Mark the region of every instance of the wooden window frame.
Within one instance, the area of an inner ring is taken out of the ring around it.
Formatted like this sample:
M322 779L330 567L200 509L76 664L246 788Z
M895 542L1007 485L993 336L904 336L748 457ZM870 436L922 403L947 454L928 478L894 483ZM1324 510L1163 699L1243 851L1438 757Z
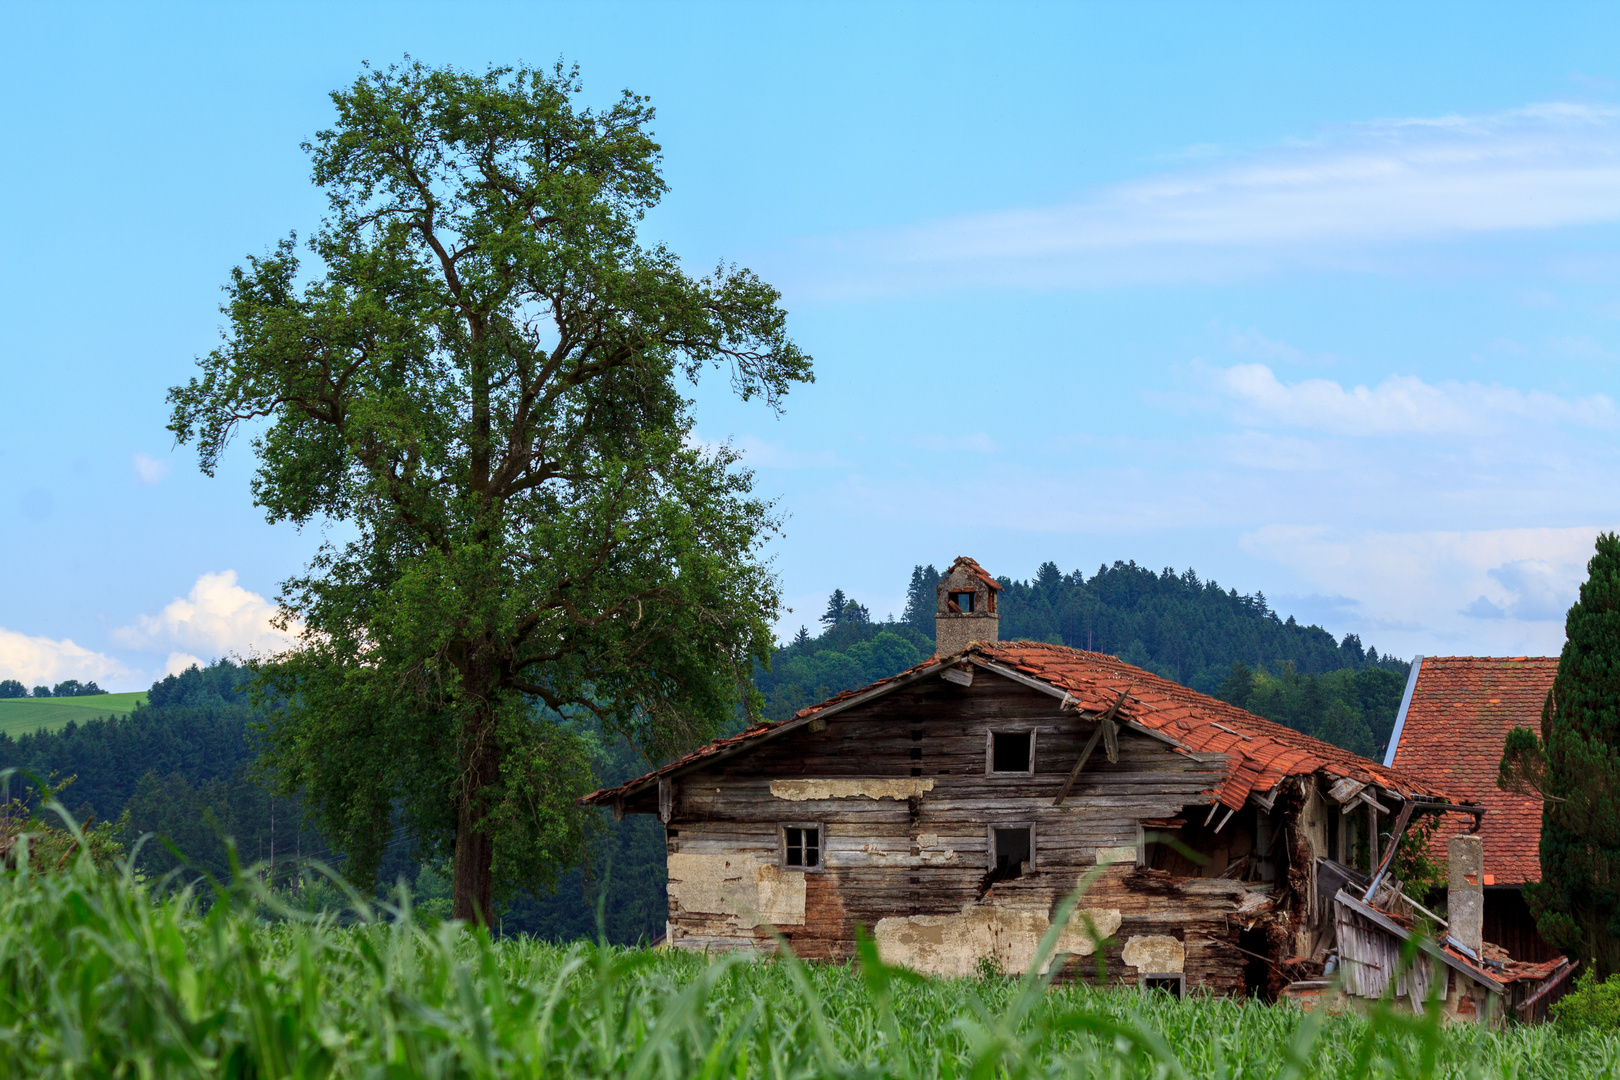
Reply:
M1035 820L987 824L987 871L994 871L996 867L996 830L1001 829L1028 829L1030 842L1030 855L1029 862L1031 875L1038 872L1038 839Z
M778 823L778 865L780 869L797 872L810 873L822 873L827 863L827 832L824 822L789 821ZM815 866L790 865L787 860L786 830L790 828L817 830L818 842L818 860Z
M985 775L993 777L1033 777L1035 773L1036 749L1040 728L1031 727L999 727L986 730L986 741ZM994 740L997 735L1019 735L1027 733L1030 737L1030 744L1028 765L1026 771L997 771L994 767Z

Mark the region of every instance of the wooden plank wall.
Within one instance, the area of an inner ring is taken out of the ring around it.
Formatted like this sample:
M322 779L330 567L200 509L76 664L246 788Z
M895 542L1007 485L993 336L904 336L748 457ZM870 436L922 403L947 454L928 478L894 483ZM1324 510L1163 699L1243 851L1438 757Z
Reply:
M968 688L933 678L832 718L820 733L803 729L678 780L668 830L671 861L671 939L675 945L697 948L769 944L769 929L735 910L694 910L752 905L790 920L774 923L801 956L839 960L853 954L855 924L912 916L955 916L976 905L1046 915L1101 861L1128 860L1108 867L1083 900L1085 907L1118 912L1120 924L1106 953L1108 976L1132 982L1138 971L1122 957L1131 940L1170 938L1181 944L1188 987L1203 985L1216 992L1242 992L1244 955L1233 948L1239 929L1229 917L1244 889L1237 882L1184 880L1135 866L1139 818L1168 818L1200 802L1225 773L1224 760L1183 754L1147 736L1122 730L1118 763L1109 763L1099 747L1061 808L1051 804L1092 730L1092 722L1059 710L1055 699L982 671ZM989 853L987 826L1031 823L1036 827L1033 873L986 887ZM987 731L1035 731L1035 775L986 775ZM814 822L823 826L823 868L820 872L778 871L779 825ZM889 797L784 798L799 793L780 781L902 781ZM729 888L763 900L715 900ZM715 878L687 886L678 877L701 872ZM1095 959L1077 963L1088 978Z

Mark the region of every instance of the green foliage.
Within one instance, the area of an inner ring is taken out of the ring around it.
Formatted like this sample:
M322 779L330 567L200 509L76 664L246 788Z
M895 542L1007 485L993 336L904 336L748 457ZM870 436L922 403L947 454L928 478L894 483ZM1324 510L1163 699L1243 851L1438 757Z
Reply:
M77 860L63 874L0 876L0 1080L51 1076L278 1077L632 1078L950 1078L1248 1078L1545 1080L1620 1075L1620 1041L1612 1035L1542 1026L1493 1033L1472 1025L1443 1026L1436 1009L1420 1019L1377 1007L1370 1016L1305 1014L1291 1007L1072 984L1049 986L1040 978L923 979L881 964L869 947L857 966L619 949L582 942L565 948L526 939L500 941L400 908L390 912L350 897L347 917L301 914L249 875L205 908L180 895L155 900L134 872L101 873Z
M21 682L13 679L0 680L0 699L20 698L27 696L27 690Z
M937 586L942 574L932 565L915 565L907 590L907 597L900 622L933 640L937 607Z
M30 866L34 872L50 873L62 871L76 855L85 854L93 866L106 867L122 857L125 852L118 838L118 828L111 822L103 822L91 828L82 828L63 810L60 798L73 782L71 777L60 780L20 774L17 769L0 769L0 786L8 793L0 798L0 867L14 869Z
M796 711L843 690L862 686L915 666L934 652L932 640L903 623L886 622L874 623L864 619L848 619L830 627L818 637L804 636L773 652L769 669L762 667L755 671L755 682L765 698L764 715L770 719L784 719Z
M1301 677L1290 661L1280 664L1275 672L1251 669L1240 663L1235 663L1216 691L1216 696L1249 711L1365 757L1380 758L1389 738L1405 685L1401 674L1382 668L1348 669Z
M1545 793L1540 847L1541 881L1525 887L1525 895L1543 937L1554 945L1590 961L1600 979L1620 971L1620 803L1615 794L1620 788L1620 536L1600 533L1577 603L1570 608L1566 621L1566 638L1554 683L1543 710L1541 725L1541 766L1534 742L1517 734L1507 747L1500 768L1511 784L1516 779Z
M1402 883L1404 891L1411 896L1441 897L1448 881L1448 870L1446 864L1431 853L1431 843L1443 823L1440 814L1418 814L1412 819L1392 861L1392 874Z
M692 278L673 251L641 242L639 223L666 193L647 100L626 92L603 111L581 107L577 71L498 67L474 74L407 61L332 94L338 119L306 146L330 210L304 269L291 239L233 272L227 291L225 344L200 361L201 376L170 392L175 437L196 443L207 473L243 422L263 418L252 494L272 522L345 521L353 541L323 548L304 575L285 583L280 600L305 631L298 649L255 667L270 709L266 756L282 792L301 791L358 882L375 878L397 814L429 857L453 857L456 914L491 920L494 898L547 882L579 855L587 824L576 798L593 787L589 749L575 724L586 716L656 759L693 746L757 703L746 676L768 653L779 588L758 550L778 522L730 448L705 449L693 438L688 386L711 368L725 369L737 394L777 406L793 384L811 379L811 361L788 339L778 293L747 270L721 264L709 277Z
M97 696L107 694L95 682L81 683L76 680L66 680L55 685L50 696L57 698Z
M1574 989L1552 1004L1550 1010L1559 1029L1568 1032L1591 1031L1611 1036L1620 1034L1620 975L1613 975L1600 981L1594 967L1589 966L1577 977Z

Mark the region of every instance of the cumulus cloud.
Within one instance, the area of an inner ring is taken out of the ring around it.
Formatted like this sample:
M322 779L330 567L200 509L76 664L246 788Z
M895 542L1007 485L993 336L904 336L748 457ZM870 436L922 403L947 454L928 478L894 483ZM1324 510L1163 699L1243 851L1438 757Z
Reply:
M172 466L171 462L138 452L133 455L132 461L134 476L139 483L150 486L156 484L166 477Z
M179 651L169 653L165 661L164 670L165 675L177 675L193 667L205 667L208 662L194 655Z
M1465 531L1395 532L1273 525L1243 535L1243 548L1287 566L1317 587L1357 598L1362 636L1410 653L1436 654L1460 648L1476 651L1556 654L1562 646L1564 613L1577 596L1599 527L1512 528Z
M1620 220L1620 109L1554 102L1487 116L1403 119L1342 126L1316 138L1083 192L1067 204L967 214L896 229L827 238L806 246L805 260L820 267L825 291L864 291L883 281L903 288L929 284L1043 287L1141 280L1220 280L1234 272L1270 269L1307 259L1335 266L1356 264L1356 254L1395 244Z
M1443 435L1484 435L1518 422L1565 423L1611 429L1620 418L1612 399L1602 393L1582 398L1567 398L1537 390L1526 392L1496 384L1448 382L1428 383L1414 376L1392 375L1374 387L1359 385L1347 389L1339 382L1318 378L1284 384L1268 365L1253 362L1222 369L1203 369L1217 390L1232 406L1236 419L1245 424L1292 426L1336 434L1371 436L1414 434Z
M80 646L70 639L55 640L41 636L31 636L0 628L0 679L14 679L31 688L36 685L51 685L64 680L92 681L108 686L129 680L137 675L116 659Z
M186 597L174 599L155 616L141 615L135 625L115 630L114 639L129 647L145 649L179 646L182 651L170 653L169 668L180 662L182 670L198 659L190 651L216 657L228 653L275 653L296 644L296 626L282 632L271 624L279 609L273 602L238 585L235 570L201 574Z

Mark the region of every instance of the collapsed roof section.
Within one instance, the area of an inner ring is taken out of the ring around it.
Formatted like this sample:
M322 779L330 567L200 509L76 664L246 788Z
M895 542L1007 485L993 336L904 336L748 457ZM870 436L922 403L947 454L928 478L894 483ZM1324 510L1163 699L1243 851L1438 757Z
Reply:
M1382 791L1401 799L1445 799L1444 793L1425 779L1374 762L1185 687L1109 655L1035 642L978 642L951 657L935 657L903 673L862 688L842 692L783 721L757 725L731 737L718 740L641 777L588 795L583 801L596 805L617 805L664 779L700 768L924 679L965 668L991 672L1057 698L1059 707L1093 718L1109 712L1125 727L1164 742L1178 753L1222 754L1230 766L1221 782L1208 793L1212 800L1236 810L1252 795L1268 804L1284 778L1322 773L1339 780L1334 789L1346 791L1340 801L1357 798L1375 800Z

